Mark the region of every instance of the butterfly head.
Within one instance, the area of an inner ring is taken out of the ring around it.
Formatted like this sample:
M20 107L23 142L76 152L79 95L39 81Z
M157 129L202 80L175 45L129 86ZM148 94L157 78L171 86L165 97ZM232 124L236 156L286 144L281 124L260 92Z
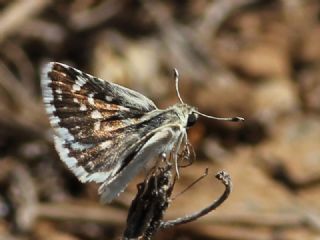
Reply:
M179 103L173 106L173 108L174 112L178 115L181 120L182 125L186 128L192 127L197 121L199 116L198 112L197 112L196 108L195 108L184 103Z

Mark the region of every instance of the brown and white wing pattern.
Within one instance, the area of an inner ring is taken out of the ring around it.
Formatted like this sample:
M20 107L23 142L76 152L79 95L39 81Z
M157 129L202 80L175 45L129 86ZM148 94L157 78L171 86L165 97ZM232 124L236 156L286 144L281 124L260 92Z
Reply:
M54 138L55 146L62 160L82 182L87 182L92 181L100 183L104 182L111 178L122 167L126 160L143 144L139 142L140 134L134 130L135 124L147 113L157 109L153 102L141 94L131 90L89 75L69 66L60 63L52 62L45 66L42 73L42 88L44 104L54 131Z
M162 153L177 155L181 144L186 141L186 129L188 113L188 108L184 105L176 105L165 110L158 109L153 102L141 94L134 91L101 79L92 76L74 68L60 63L53 62L46 65L42 74L42 85L43 99L47 113L54 131L54 141L56 149L61 159L78 178L82 182L91 182L102 183L99 189L103 202L109 202L124 190L130 180L150 161L156 158Z

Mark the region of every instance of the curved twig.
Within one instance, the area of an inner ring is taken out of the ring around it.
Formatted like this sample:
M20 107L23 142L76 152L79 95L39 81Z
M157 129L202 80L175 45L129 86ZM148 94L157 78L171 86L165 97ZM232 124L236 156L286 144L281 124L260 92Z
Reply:
M157 169L159 171L148 180L138 185L138 192L130 207L127 221L127 225L123 235L123 240L132 239L139 239L150 240L153 235L160 229L163 229L190 222L196 220L212 211L222 204L228 197L231 191L232 186L231 179L228 173L222 171L216 174L216 178L223 182L226 188L223 194L209 206L200 211L188 216L169 221L163 221L162 219L165 212L169 206L171 194L175 183L175 179L172 174L172 165Z
M224 192L220 197L207 207L193 214L185 216L185 217L174 219L176 220L171 220L163 222L162 221L159 228L163 229L190 222L194 221L214 210L222 204L228 197L231 192L232 188L232 184L230 175L226 172L225 171L221 171L216 174L216 178L221 181L225 186L226 187Z

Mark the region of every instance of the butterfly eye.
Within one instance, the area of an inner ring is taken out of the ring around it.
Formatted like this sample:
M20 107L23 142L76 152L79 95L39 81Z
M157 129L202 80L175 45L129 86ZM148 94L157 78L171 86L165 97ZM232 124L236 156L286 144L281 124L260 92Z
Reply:
M187 123L187 127L189 127L193 126L196 122L198 118L198 114L193 112L189 114L188 117Z

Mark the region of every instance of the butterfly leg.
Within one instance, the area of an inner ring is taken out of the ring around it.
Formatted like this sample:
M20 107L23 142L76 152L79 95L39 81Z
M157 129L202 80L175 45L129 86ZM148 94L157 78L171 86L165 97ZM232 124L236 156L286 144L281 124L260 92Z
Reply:
M173 152L172 151L172 156L175 166L175 168L178 180L180 177L178 162L178 159L180 148L183 143L183 141L185 138L185 134L182 133L179 137L176 145Z

